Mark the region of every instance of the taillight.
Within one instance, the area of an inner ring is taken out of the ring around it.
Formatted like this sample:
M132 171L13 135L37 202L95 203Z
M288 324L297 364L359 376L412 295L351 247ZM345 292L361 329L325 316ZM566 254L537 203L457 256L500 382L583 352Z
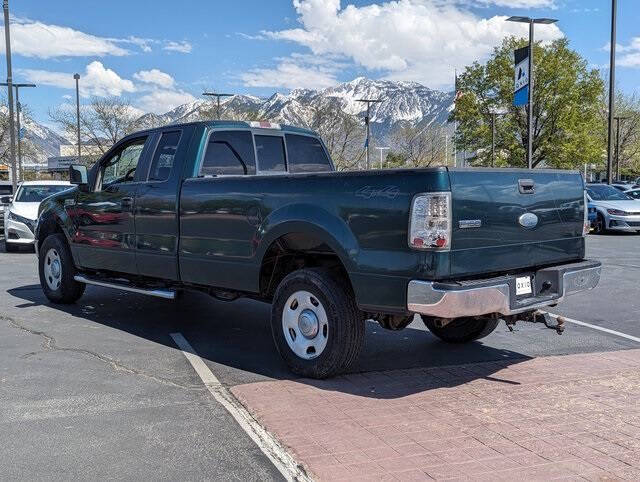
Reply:
M590 223L588 215L589 210L588 205L588 200L586 190L584 192L584 211L583 232L583 236L586 236L590 231Z
M414 249L435 250L449 250L451 245L451 192L445 192L443 193L431 193L419 194L414 197L411 209L409 228L409 246Z

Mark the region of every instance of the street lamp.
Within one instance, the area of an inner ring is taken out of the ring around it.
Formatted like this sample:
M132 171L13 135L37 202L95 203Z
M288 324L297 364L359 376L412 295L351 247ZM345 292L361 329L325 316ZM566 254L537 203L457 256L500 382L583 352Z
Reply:
M78 159L78 163L82 162L81 161L81 138L80 123L81 125L80 118L80 110L79 87L79 82L80 76L77 72L74 76L76 87L76 99L77 121L77 141Z
M388 150L391 148L387 147L377 147L380 153L380 169L384 168L383 167L383 152L384 150Z
M610 185L612 183L613 167L612 147L613 143L613 125L615 105L615 68L616 46L617 6L617 0L612 0L611 34L610 57L609 93L608 135L607 158L607 181Z
M9 110L10 144L10 150L12 175L12 179L13 192L16 192L17 184L16 170L15 143L14 118L14 112L12 80L11 50L10 41L10 30L9 11L8 0L3 0L4 25L6 53L7 71L8 98Z
M357 102L362 102L367 104L367 110L365 119L366 131L366 140L365 144L366 150L366 169L369 170L370 168L370 156L369 152L370 148L370 107L372 103L380 103L384 101L377 99L356 99Z
M616 122L616 146L615 150L616 172L616 180L620 181L620 124L624 121L629 119L629 117L615 116L614 119Z
M495 149L496 127L496 116L503 116L508 114L508 112L503 110L490 110L491 119L492 141L492 148L491 167L495 167Z
M203 92L202 96L207 96L216 97L217 99L217 120L220 120L221 116L220 105L220 98L223 97L230 97L234 95L235 94L219 93L207 92Z
M24 180L24 177L22 165L21 144L21 125L20 118L22 107L19 98L19 89L23 87L30 87L34 88L37 86L34 84L20 83L16 84L12 84L15 89L16 97L16 112L17 128L18 136L17 145L18 167L18 171L20 180ZM9 83L0 83L0 86L7 86L8 88Z
M521 16L512 16L507 19L507 21L529 24L529 77L528 100L528 155L527 153L528 168L531 169L533 165L533 100L534 78L534 24L552 24L557 22L557 19L545 18L533 18Z

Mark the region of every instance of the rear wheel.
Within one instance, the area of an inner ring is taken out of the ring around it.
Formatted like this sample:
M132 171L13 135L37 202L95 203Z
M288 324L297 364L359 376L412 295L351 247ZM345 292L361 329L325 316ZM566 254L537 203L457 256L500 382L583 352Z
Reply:
M274 341L279 352L294 374L312 378L325 378L344 372L359 355L364 339L365 324L363 314L358 310L351 288L333 278L327 271L311 269L301 269L290 274L281 282L276 292L272 308L271 324Z
M70 251L64 235L60 234L52 234L47 237L40 247L39 256L39 273L41 286L46 297L54 303L69 304L78 300L84 292L86 285L83 283L78 283L74 278L76 271Z
M456 319L449 323L443 326L438 326L434 318L422 317L423 321L431 333L446 342L459 344L466 343L481 339L492 333L498 325L500 320L491 318L475 318L469 317Z

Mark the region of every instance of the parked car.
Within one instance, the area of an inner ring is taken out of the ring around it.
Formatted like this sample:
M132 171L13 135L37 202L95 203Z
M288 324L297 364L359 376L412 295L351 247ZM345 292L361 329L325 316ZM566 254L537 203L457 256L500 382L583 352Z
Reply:
M13 191L13 187L11 181L0 181L0 229L4 230L4 213L5 207L10 204Z
M620 182L616 183L612 183L611 186L612 186L620 191L625 192L629 191L630 190L639 188L640 186L634 183L627 183Z
M22 245L33 245L36 222L40 203L49 196L72 188L71 183L64 181L30 181L19 184L15 195L5 209L4 216L4 229L5 247L7 252L15 251Z
M594 226L594 233L601 234L609 230L616 231L636 232L640 230L640 205L630 196L609 185L603 184L587 184L586 189L588 200L596 207L597 213L597 217Z
M637 201L640 201L640 188L635 188L627 191L625 191L625 194L630 197Z
M89 173L84 166L71 166L70 177L79 188L50 197L42 204L36 232L41 287L53 303L72 303L82 296L87 283L172 299L186 289L208 293L226 302L245 296L272 304L271 327L276 347L292 371L303 376L321 378L345 371L357 357L363 342L366 318L375 320L392 331L407 327L417 312L434 335L448 342L463 343L486 337L502 320L532 319L535 309L559 303L567 295L596 287L600 276L600 262L585 260L585 237L588 225L584 185L579 172L540 170L479 170L438 168L353 172L336 172L322 140L313 131L274 124L218 121L169 126L128 135L100 159Z

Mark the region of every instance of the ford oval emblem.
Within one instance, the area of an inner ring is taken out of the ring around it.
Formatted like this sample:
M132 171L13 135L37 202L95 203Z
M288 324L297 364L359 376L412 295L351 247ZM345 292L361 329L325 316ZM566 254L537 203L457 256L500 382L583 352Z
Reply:
M520 225L528 229L531 229L537 226L538 222L538 216L532 213L526 213L522 215L521 215L518 220Z

